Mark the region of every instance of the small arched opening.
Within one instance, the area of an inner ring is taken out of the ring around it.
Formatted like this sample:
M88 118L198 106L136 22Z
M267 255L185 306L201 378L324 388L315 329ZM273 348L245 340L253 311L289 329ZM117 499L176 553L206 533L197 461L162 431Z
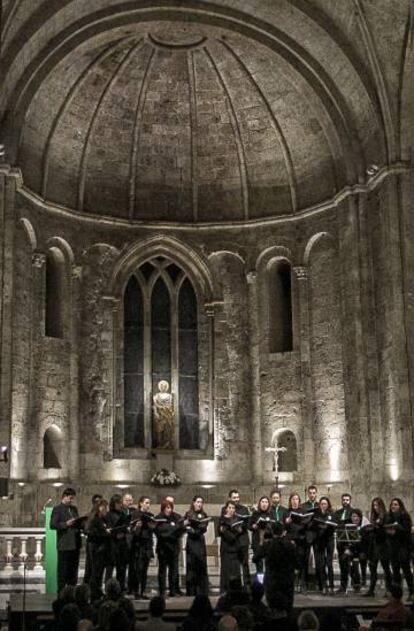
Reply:
M43 438L43 467L46 469L58 469L62 468L63 444L63 437L62 430L52 424L45 432Z

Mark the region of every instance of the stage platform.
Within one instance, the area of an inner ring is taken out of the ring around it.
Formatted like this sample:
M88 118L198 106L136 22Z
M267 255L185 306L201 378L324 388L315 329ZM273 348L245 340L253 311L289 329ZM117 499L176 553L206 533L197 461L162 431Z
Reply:
M317 593L310 593L306 595L299 594L295 595L294 609L295 615L306 609L311 609L318 615L319 619L328 614L334 613L340 615L347 631L358 630L357 615L361 616L366 620L371 620L385 603L386 599L378 598L365 598L357 594L351 594L344 596L322 596ZM10 594L8 613L9 631L34 631L42 627L46 629L53 619L52 606L55 596L46 594L32 593L20 594ZM166 599L167 607L165 619L179 624L187 614L193 599L189 597L175 597ZM133 600L138 620L146 620L149 605L148 601ZM219 597L215 595L210 598L214 608Z

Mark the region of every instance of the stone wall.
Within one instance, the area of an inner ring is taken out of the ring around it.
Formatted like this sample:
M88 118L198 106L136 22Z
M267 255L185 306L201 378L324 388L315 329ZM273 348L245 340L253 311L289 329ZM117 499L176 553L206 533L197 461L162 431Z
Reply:
M174 468L185 484L177 493L183 499L204 485L215 485L208 495L218 501L229 485L238 484L249 497L269 489L273 479L272 456L264 448L276 444L281 431L292 430L297 442L298 470L279 473L286 490L301 489L308 482L320 483L322 492L333 483L335 495L349 487L365 499L381 486L381 493L399 491L399 481L412 479L412 464L408 452L413 428L408 413L409 398L407 359L399 326L405 331L399 237L392 228L395 199L399 203L397 180L390 178L370 194L317 215L301 219L297 229L278 223L246 229L236 227L229 233L212 228L204 233L169 229L168 235L154 229L94 224L47 213L19 192L14 223L12 359L11 479L25 481L26 500L40 503L53 481L72 481L88 496L98 485L111 494L118 484L130 484L148 492L148 482L158 463L149 449L130 454L115 449L122 412L122 346L120 342L121 302L114 278L128 276L143 249L163 248L173 258L185 251L195 270L198 265L206 302L200 304L200 416L205 438L201 453L175 453ZM271 260L281 256L292 263L293 351L285 353L268 353L268 308L266 271ZM44 337L44 259L49 246L59 244L66 253L65 339ZM43 434L52 425L60 429L66 446L61 469L43 469ZM2 380L8 365L2 361Z

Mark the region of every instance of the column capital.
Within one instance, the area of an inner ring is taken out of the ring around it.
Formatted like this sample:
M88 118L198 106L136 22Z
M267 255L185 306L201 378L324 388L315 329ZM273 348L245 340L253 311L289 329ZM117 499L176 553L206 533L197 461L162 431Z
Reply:
M205 302L204 305L205 314L209 317L214 317L217 313L217 312L221 310L223 306L223 302L221 301L214 301L210 302Z
M41 268L45 265L46 261L46 254L42 252L33 252L32 257L32 265L37 268Z
M304 266L294 266L293 269L295 273L298 280L306 280L308 277L308 268Z

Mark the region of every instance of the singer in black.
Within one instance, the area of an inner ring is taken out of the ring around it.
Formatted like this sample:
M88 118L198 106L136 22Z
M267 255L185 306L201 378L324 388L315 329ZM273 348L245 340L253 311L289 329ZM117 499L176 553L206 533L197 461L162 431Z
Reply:
M314 514L314 518L312 522L312 527L316 535L314 542L316 572L318 583L319 591L324 594L328 593L328 585L329 587L329 592L333 594L334 588L334 572L333 568L334 542L334 536L336 525L333 516L332 506L329 498L325 496L320 498L318 508Z
M177 571L176 569L178 562L178 550L177 543L184 530L183 520L174 510L173 504L167 500L163 500L161 504L160 511L156 518L157 522L155 533L157 537L157 545L156 549L159 562L158 579L160 595L164 596L166 589L166 576L168 568L168 576L169 592L170 596L175 596L176 580Z
M130 517L125 514L122 509L122 498L120 494L116 494L111 497L109 506L110 510L106 518L111 534L111 541L110 546L111 552L110 557L110 561L106 569L105 578L105 582L111 578L115 567L116 573L116 577L121 587L121 591L125 591L126 572L128 561L128 546L127 537Z
M229 500L223 508L221 517L219 523L219 534L221 538L220 549L220 594L229 591L231 579L236 578L240 580L241 566L240 557L240 540L243 535L243 521L236 516L236 504Z
M103 595L102 590L102 582L105 569L110 562L110 550L111 534L106 519L108 512L108 502L102 498L95 506L94 514L89 520L87 525L88 533L88 543L90 547L91 563L91 575L90 579L91 599L93 601L100 599Z
M238 553L243 575L243 582L244 588L248 591L250 591L251 580L249 566L249 553L250 543L248 531L248 523L250 518L250 514L248 508L240 503L240 495L237 489L232 489L229 493L229 500L235 504L236 508L236 518L242 522L242 531L238 543L239 549ZM224 508L223 508L221 513L222 517L224 513Z
M147 600L146 590L148 570L150 561L153 557L153 534L156 524L154 516L150 511L151 504L150 497L143 496L139 498L138 509L132 513L131 521L132 535L132 549L134 561L134 579L133 590L136 598Z
M389 592L391 588L392 578L390 567L387 532L384 526L387 519L387 512L384 502L381 497L376 497L371 501L370 520L368 546L368 558L370 573L370 582L368 592L363 596L374 597L378 574L377 570L378 566L378 562L380 562L384 573L386 589Z
M351 515L352 517L353 508L351 504L352 496L348 493L342 493L341 500L342 507L334 512L334 518L338 526L338 530L345 530L347 525L352 523ZM338 541L337 544L338 557L340 569L340 581L341 585L337 591L338 594L342 594L346 593L349 573L349 567L347 555L345 553L347 548L346 543L342 541Z
M186 528L187 537L186 544L186 592L187 596L195 596L201 594L208 595L207 553L206 555L205 535L208 525L208 517L204 510L204 499L197 495L193 497L190 507L185 516L184 524Z
M57 541L58 563L57 571L58 575L58 592L60 593L62 589L66 584L71 585L77 585L81 540L80 529L83 521L79 517L77 508L73 505L76 495L76 491L72 488L66 488L62 494L60 504L54 507L52 512L50 524L50 528L57 531Z
M393 581L401 586L401 569L408 587L410 600L413 600L414 590L413 576L410 565L411 533L412 525L412 521L410 516L406 510L403 501L399 498L393 498L390 503L390 506L386 522L386 528L388 536L388 541Z
M268 496L262 496L259 500L256 511L254 510L249 522L249 527L252 532L252 539L253 561L256 564L256 573L263 573L264 567L263 557L258 555L260 547L263 542L264 533L267 529L271 534L271 524L277 522L271 518L270 511L270 504Z
M104 497L100 494L93 494L91 501L91 510L88 516L88 520L86 521L84 531L87 536L86 546L85 563L85 568L84 573L83 582L90 585L92 568L91 549L88 533L88 526L91 520L94 516L96 512L97 505Z
M300 591L306 592L306 571L305 567L306 561L306 534L310 517L307 516L301 506L300 496L296 493L292 493L289 498L288 507L288 512L286 516L284 525L287 533L287 537L295 544L296 566L298 571L299 587Z
M307 529L305 539L306 539L305 560L305 582L302 591L306 593L309 583L309 564L311 553L311 549L313 548L315 558L316 557L314 545L316 534L310 523ZM301 507L304 513L310 514L316 511L319 505L317 498L317 487L314 485L308 485L307 492L308 498Z

